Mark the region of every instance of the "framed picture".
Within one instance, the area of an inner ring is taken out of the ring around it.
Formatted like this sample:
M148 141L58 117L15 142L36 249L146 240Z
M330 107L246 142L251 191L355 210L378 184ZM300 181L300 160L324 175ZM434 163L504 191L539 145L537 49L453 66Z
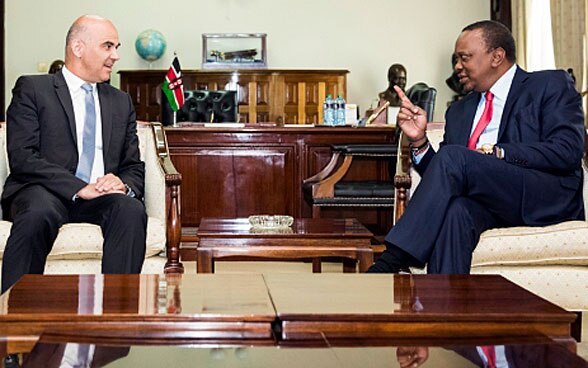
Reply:
M202 68L267 68L266 33L206 33L202 35L202 43L203 47L202 54Z

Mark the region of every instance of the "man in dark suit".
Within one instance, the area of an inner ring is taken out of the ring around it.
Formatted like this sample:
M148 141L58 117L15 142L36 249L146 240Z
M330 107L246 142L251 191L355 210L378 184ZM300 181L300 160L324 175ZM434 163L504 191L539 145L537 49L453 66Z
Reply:
M110 21L96 16L82 16L75 21L69 30L66 39L65 67L56 73L47 75L24 76L18 79L13 90L13 99L7 111L7 142L10 170L2 195L2 204L5 216L13 222L3 258L2 273L2 293L23 275L29 273L42 274L46 260L61 225L68 222L87 222L100 225L104 236L102 273L140 273L144 257L147 218L142 200L144 189L144 163L140 161L134 108L129 96L105 83L110 77L114 63L120 58L116 50L120 46L117 30Z
M423 267L428 264L428 273L469 273L472 253L483 231L490 228L518 226L544 226L563 221L584 219L581 160L583 155L585 135L581 99L566 71L545 71L528 73L517 67L514 41L509 30L498 22L482 21L465 27L456 42L455 53L458 59L455 67L461 83L469 94L461 100L452 104L447 111L444 140L438 152L431 148L426 135L426 113L414 105L404 96L397 123L410 143L413 164L423 178L404 214L386 237L387 249L368 272L398 272L409 266Z

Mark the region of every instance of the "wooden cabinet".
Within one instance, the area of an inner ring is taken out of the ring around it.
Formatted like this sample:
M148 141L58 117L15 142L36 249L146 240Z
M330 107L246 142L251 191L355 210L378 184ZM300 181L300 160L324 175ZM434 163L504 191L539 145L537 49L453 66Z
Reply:
M222 217L226 218L245 217L255 214L284 214L296 217L311 217L311 209L304 199L301 181L316 173L326 165L331 156L330 144L347 143L393 143L395 139L394 128L304 127L285 128L260 126L249 126L245 128L204 127L187 125L180 127L167 127L166 131L172 162L182 175L181 204L182 225L188 228L198 227L203 217ZM355 217L377 235L383 235L392 225L392 210L368 208L334 208L322 211L325 217ZM391 180L388 170L388 163L382 160L367 161L354 165L343 180Z
M346 80L347 70L281 70L264 69L260 70L189 70L183 71L184 90L237 90L239 107L240 122L247 123L273 122L291 124L316 124L321 122L322 110L322 102L327 94L346 96ZM133 71L120 71L120 88L130 94L136 109L138 120L160 121L161 84L167 70L135 70Z

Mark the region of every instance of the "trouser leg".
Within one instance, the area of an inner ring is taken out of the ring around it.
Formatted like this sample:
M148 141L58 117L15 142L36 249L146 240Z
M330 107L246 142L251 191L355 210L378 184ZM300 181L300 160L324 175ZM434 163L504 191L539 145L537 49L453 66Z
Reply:
M440 247L438 239L441 235L449 207L455 198L468 198L480 204L501 222L501 226L514 226L523 224L521 209L523 186L523 169L507 163L492 156L483 155L461 146L444 146L431 161L405 212L386 237L386 241L402 249L424 263L428 262L435 247ZM454 225L454 231L466 231L464 226Z
M143 203L138 199L119 194L110 194L88 201L80 201L73 206L70 216L72 222L88 222L100 225L104 238L102 268L102 273L108 274L123 273L140 273L145 256L147 217Z
M462 197L458 197L453 200L449 206L428 263L427 270L429 274L469 274L471 264L472 254L479 240L481 233L487 229L499 226L500 221L493 216L486 208L479 203L468 198Z
M12 286L23 274L42 274L44 270L47 256L51 250L54 241L62 224L66 222L68 217L68 210L67 205L54 195L41 186L32 185L23 189L16 194L9 205L9 217L12 221L12 227L7 242L3 258L2 269L2 293Z

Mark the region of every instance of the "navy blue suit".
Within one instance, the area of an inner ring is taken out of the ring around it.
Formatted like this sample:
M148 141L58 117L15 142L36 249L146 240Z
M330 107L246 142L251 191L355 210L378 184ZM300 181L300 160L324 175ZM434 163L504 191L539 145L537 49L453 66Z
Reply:
M584 219L581 160L583 156L585 135L581 99L570 77L563 71L545 71L530 73L517 69L506 101L496 144L505 149L505 160L468 150L466 146L481 93L473 92L450 106L446 113L445 135L438 152L430 148L415 169L422 175L422 180L402 217L386 237L386 241L399 247L423 263L428 263L428 273L469 273L472 253L483 231L490 228L514 226L543 226L567 220Z

